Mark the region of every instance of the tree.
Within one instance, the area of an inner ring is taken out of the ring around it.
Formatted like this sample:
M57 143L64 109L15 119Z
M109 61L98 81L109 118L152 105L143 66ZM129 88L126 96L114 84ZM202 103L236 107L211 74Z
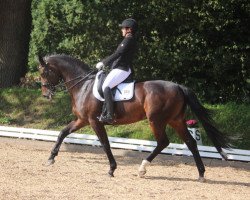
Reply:
M31 28L31 0L1 0L0 3L0 58L0 88L12 86L17 84L20 82L20 78L26 74L27 68L27 64L29 44Z

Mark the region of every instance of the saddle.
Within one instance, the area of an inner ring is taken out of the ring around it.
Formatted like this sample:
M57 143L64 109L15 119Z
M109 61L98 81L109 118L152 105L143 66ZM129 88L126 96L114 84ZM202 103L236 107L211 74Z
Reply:
M134 95L134 89L135 81L133 80L131 74L128 78L118 85L112 89L112 92L114 101L124 101L132 99ZM93 88L93 94L98 100L103 101L104 101L103 93L102 88L103 82L104 82L107 75L106 74L103 70L100 70L96 75L96 76Z

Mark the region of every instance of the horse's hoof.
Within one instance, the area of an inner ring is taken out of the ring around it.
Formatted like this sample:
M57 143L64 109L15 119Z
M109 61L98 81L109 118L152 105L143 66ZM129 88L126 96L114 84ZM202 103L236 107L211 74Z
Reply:
M202 182L206 182L206 179L204 177L200 177L199 176L198 181L204 183Z
M108 173L109 177L114 177L114 172L110 170Z
M145 177L146 171L139 171L138 176L138 177L143 178Z
M109 177L114 177L114 173L112 172L110 172L108 173Z
M47 166L53 165L55 162L55 160L53 159L49 159L46 165Z

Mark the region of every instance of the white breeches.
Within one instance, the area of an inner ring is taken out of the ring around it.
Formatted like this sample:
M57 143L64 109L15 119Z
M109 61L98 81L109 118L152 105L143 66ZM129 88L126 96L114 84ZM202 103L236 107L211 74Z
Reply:
M109 74L107 76L103 84L102 88L103 92L106 87L110 87L111 89L113 88L125 80L131 73L131 69L130 69L127 71L126 71L119 69L115 69L111 70Z

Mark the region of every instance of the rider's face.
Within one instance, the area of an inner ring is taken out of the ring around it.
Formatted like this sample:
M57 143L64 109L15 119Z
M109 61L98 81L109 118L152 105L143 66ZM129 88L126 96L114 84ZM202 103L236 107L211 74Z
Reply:
M125 37L127 33L130 33L131 31L131 29L129 28L124 27L120 30L122 31L122 36Z

